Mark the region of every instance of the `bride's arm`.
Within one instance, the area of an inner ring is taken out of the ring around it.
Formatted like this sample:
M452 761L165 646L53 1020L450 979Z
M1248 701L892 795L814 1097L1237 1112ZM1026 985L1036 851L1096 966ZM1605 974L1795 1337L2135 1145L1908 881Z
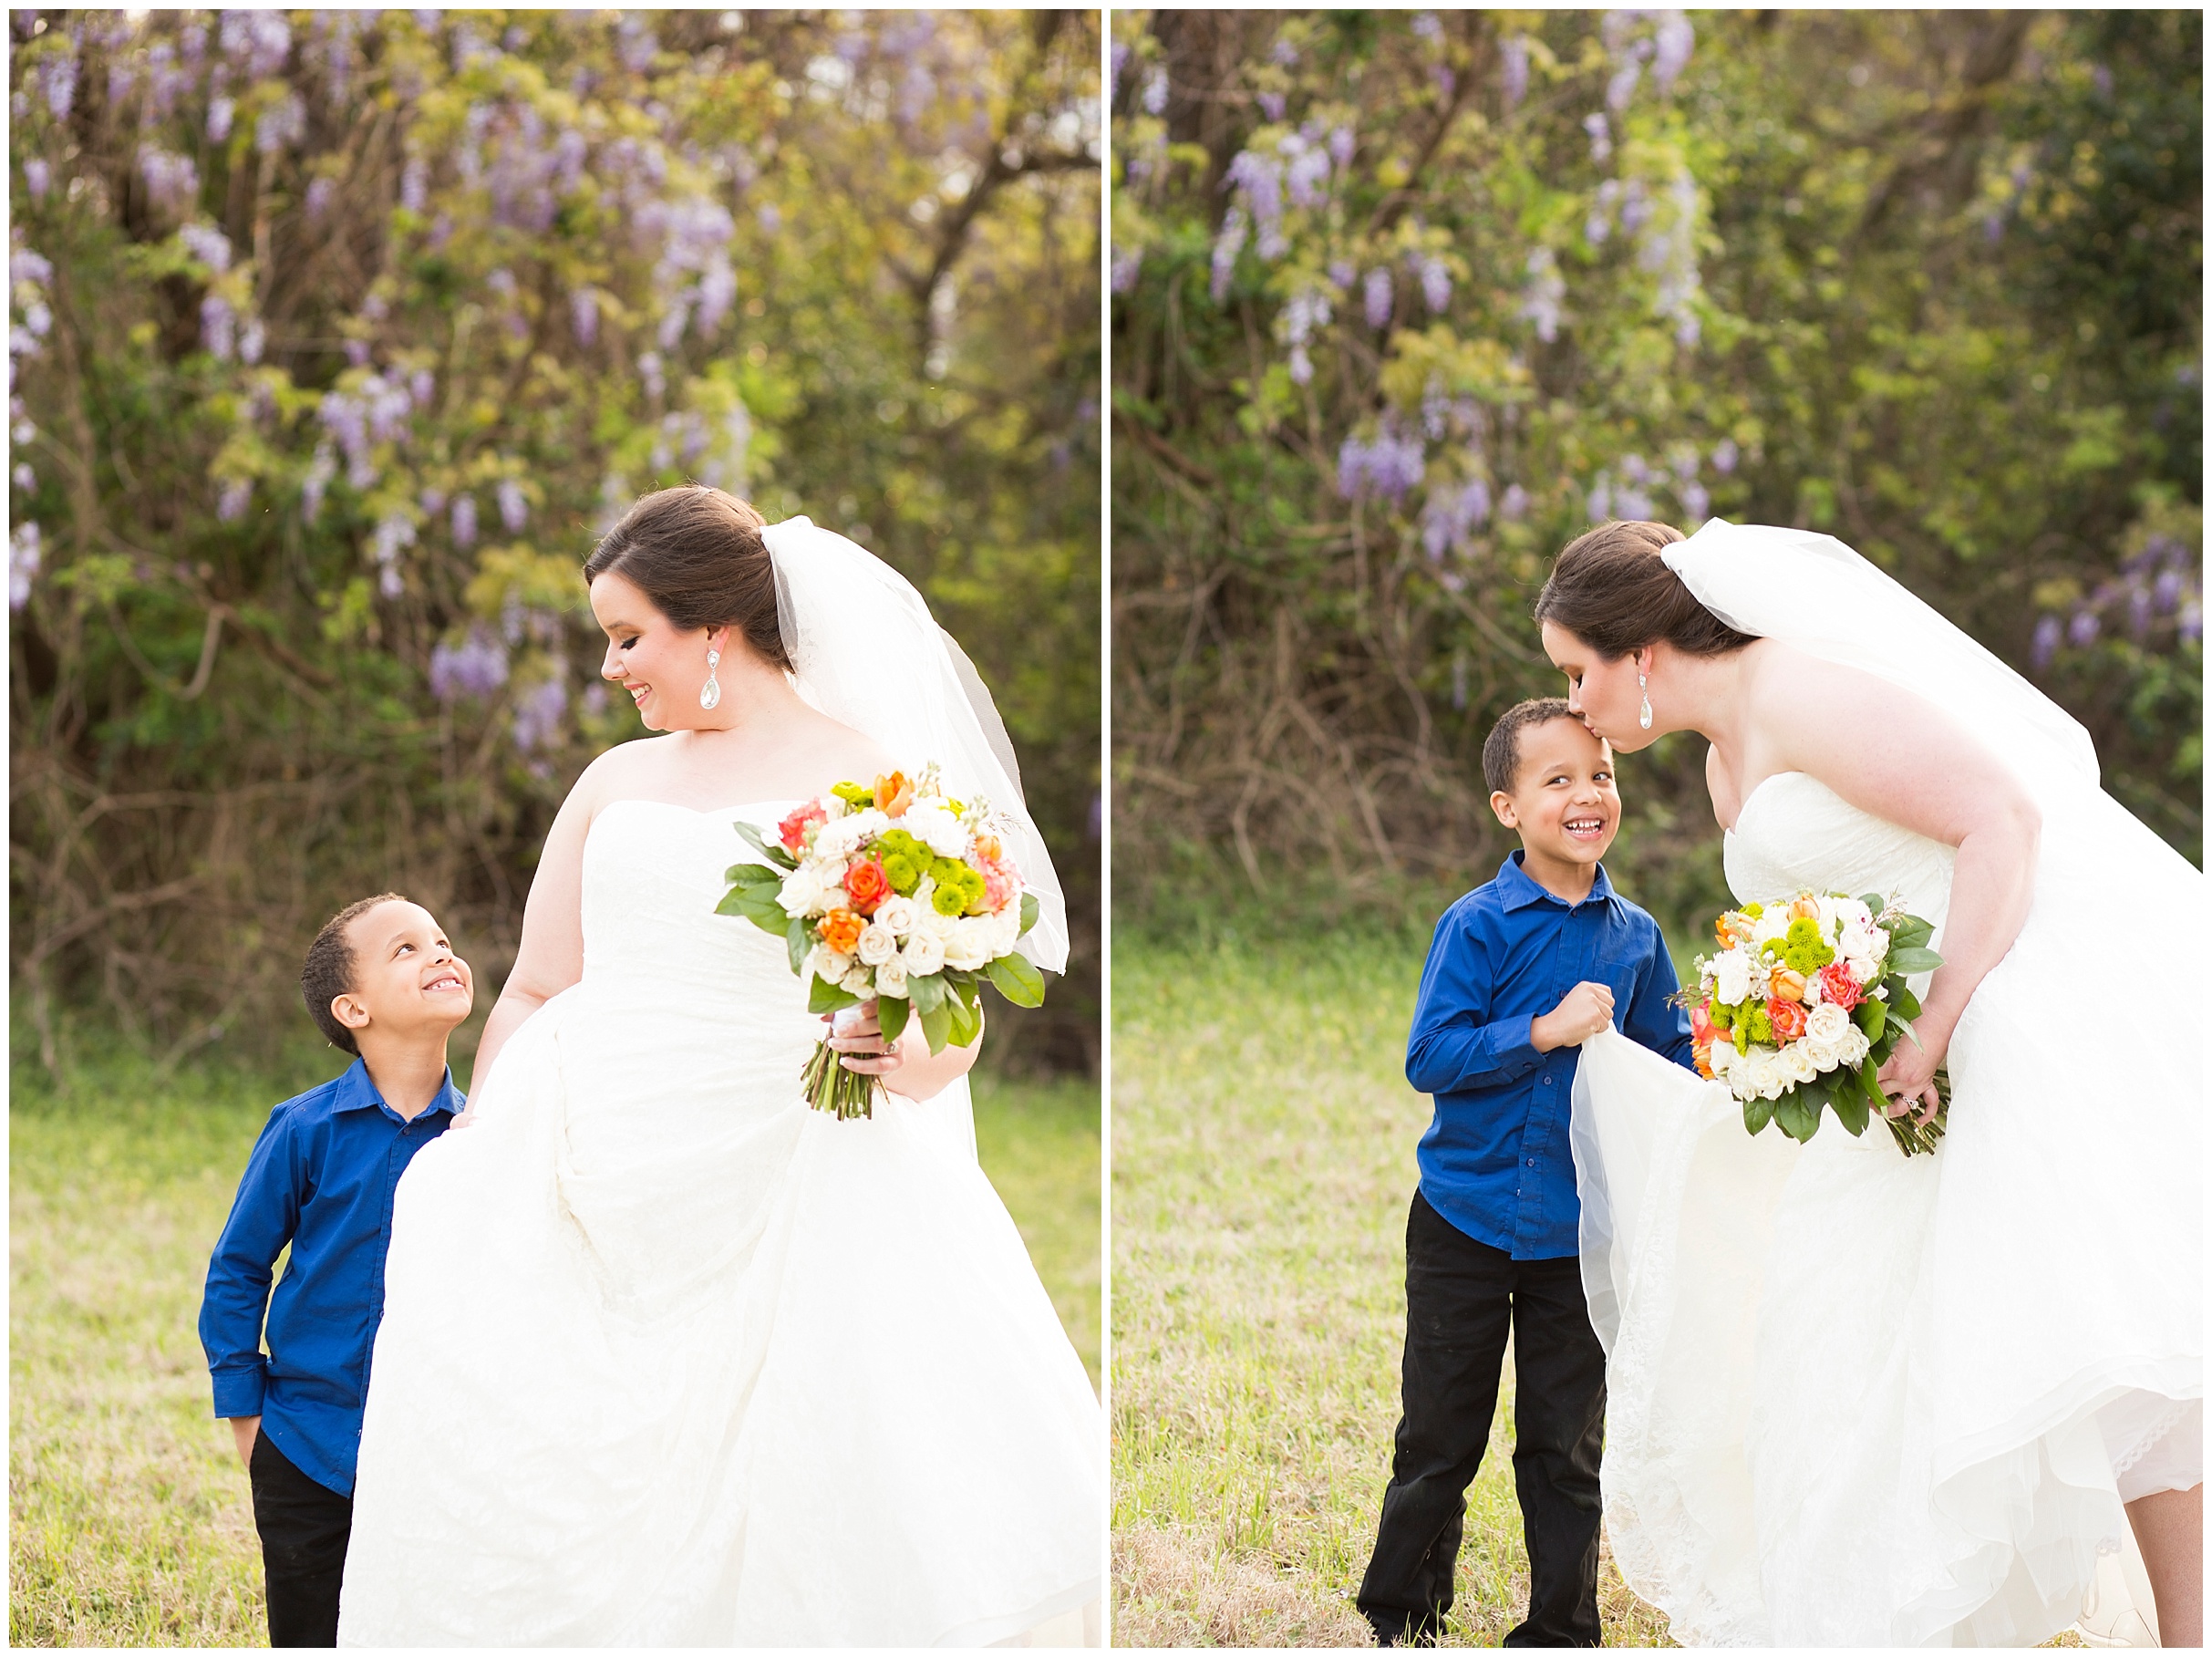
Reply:
M1885 681L1824 662L1807 671L1801 658L1792 665L1789 709L1816 710L1808 717L1790 716L1790 730L1775 745L1792 765L1813 774L1853 805L1958 849L1941 945L1944 965L1934 974L1914 1028L1923 1046L1904 1042L1882 1072L1891 1093L1935 1105L1931 1079L1967 1003L1984 977L2009 952L2030 910L2041 826L2040 812L2010 771L1990 751L1937 708Z
M926 1101L972 1070L981 1049L982 1031L967 1045L948 1044L941 1053L931 1054L918 1019L910 1019L898 1042L889 1051L884 1050L873 999L862 1003L848 1023L835 1026L826 1041L846 1058L840 1062L856 1073L876 1076L886 1090L916 1101Z
M547 836L527 898L517 958L489 1018L475 1057L470 1092L481 1089L501 1048L514 1030L549 999L580 980L583 969L584 942L581 917L582 863L584 847L598 791L588 769L563 804Z

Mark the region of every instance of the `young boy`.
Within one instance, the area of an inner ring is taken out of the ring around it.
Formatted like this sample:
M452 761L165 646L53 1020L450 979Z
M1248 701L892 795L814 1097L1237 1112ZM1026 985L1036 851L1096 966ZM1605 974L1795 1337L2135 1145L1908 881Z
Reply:
M1407 1052L1408 1081L1434 1097L1434 1118L1417 1148L1420 1177L1407 1231L1407 1336L1402 1362L1402 1411L1375 1546L1357 1601L1382 1644L1434 1642L1452 1605L1466 1489L1478 1471L1494 1414L1510 1325L1516 1369L1514 1475L1531 1565L1530 1610L1505 1645L1597 1646L1601 1641L1596 1595L1605 1354L1589 1323L1577 1262L1578 1203L1567 1131L1578 1045L1621 1016L1623 1033L1686 1066L1694 1064L1687 1017L1667 1002L1678 981L1656 923L1612 890L1599 862L1620 821L1609 750L1554 698L1511 708L1486 739L1482 760L1494 812L1523 842L1492 880L1455 902L1438 924L1425 967Z
M380 1320L394 1188L416 1152L445 1130L463 1103L446 1067L447 1039L472 1010L472 977L428 911L391 892L353 903L325 925L306 954L300 984L309 1011L331 1043L357 1058L341 1077L276 1106L258 1140L210 1266L199 1329L212 1374L214 1415L230 1420L249 1475L264 1553L271 1644L335 1646L357 1447L373 1343ZM288 1243L292 1259L271 1298L272 1266ZM269 1353L260 1350L265 1307Z

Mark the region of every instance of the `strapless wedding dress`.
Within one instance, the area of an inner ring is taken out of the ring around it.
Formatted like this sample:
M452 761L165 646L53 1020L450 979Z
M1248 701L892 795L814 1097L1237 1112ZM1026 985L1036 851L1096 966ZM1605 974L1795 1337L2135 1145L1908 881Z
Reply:
M785 802L701 813L663 803L623 801L602 809L588 835L583 871L584 977L515 1030L475 1103L478 1121L426 1148L398 1186L343 1592L340 1643L378 1645L913 1645L997 1643L1088 1606L1101 1591L1103 1496L1101 1412L1011 1220L977 1163L965 1082L924 1103L880 1097L873 1118L839 1123L801 1102L800 1069L821 1032L777 938L714 911L727 866L748 854L731 820L771 821Z
M1773 1128L1750 1137L1731 1095L1608 1031L1584 1047L1574 1102L1586 1280L1610 1359L1603 1486L1607 1530L1626 1580L1691 1645L2034 1645L2082 1617L2085 1593L2113 1591L2127 1533L2122 1501L2201 1480L2203 1078L2200 997L2189 983L2160 984L2161 939L2200 936L2201 875L2114 806L2103 844L2043 844L2031 913L2013 948L1976 990L1948 1050L1953 1095L1947 1135L1935 1155L1906 1159L1878 1121L1855 1140L1830 1116L1802 1147ZM1754 789L1725 844L1726 876L1741 902L1814 888L1897 895L1943 933L1954 852L1853 807L1809 775L1783 772Z

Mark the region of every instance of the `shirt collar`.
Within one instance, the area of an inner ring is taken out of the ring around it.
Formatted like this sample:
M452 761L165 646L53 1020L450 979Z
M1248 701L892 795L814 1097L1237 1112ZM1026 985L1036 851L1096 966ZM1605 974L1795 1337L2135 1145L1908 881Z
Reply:
M335 1113L363 1109L391 1109L383 1100L367 1069L365 1060L358 1057L338 1080L331 1108ZM439 1089L423 1113L416 1120L439 1111L457 1115L466 1103L453 1084L450 1065L443 1074Z
M1516 847L1501 865L1497 877L1504 910L1509 913L1537 903L1546 903L1566 908L1581 906L1568 905L1528 876L1523 866L1524 851ZM1615 895L1601 862L1596 869L1591 891L1584 903L1610 901Z

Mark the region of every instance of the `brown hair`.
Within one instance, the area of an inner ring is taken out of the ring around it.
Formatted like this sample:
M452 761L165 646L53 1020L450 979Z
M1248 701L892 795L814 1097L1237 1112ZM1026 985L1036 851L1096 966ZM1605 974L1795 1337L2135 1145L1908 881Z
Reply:
M1614 521L1585 533L1561 551L1533 612L1539 624L1547 620L1575 635L1607 660L1616 660L1661 638L1686 654L1701 657L1723 656L1752 643L1752 637L1731 628L1700 603L1660 555L1662 548L1685 537L1668 524L1646 521Z
M357 958L346 931L352 921L368 910L384 903L410 901L398 893L388 891L349 904L324 925L311 944L303 965L300 981L302 993L312 1019L333 1045L358 1057L359 1050L353 1031L335 1018L330 1004L336 996L354 990Z
M689 631L730 625L760 657L779 668L791 667L780 629L772 563L762 533L767 521L754 507L717 488L691 485L656 492L640 499L602 539L582 568L587 584L612 572L635 584L678 629Z
M1485 782L1492 792L1513 792L1520 768L1520 735L1525 730L1557 719L1581 723L1564 699L1553 697L1525 700L1508 709L1496 721L1483 745L1482 768Z

